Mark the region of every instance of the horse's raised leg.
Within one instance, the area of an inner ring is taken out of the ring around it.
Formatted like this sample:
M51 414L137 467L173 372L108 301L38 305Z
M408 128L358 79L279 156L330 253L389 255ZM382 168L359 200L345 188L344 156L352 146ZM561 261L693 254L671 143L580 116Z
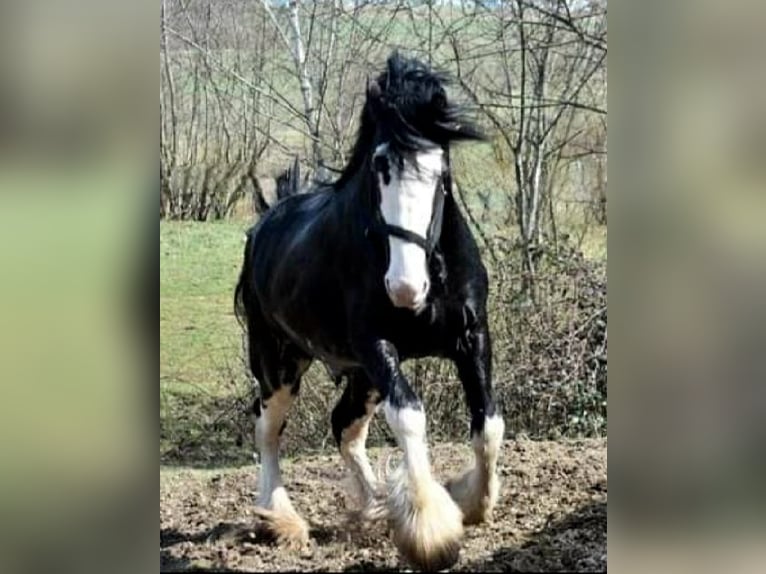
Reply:
M260 384L261 394L254 407L256 444L260 457L259 492L255 514L265 520L268 527L280 543L288 545L302 545L308 541L308 526L295 510L290 500L282 480L279 464L279 453L280 437L286 423L287 414L299 390L300 378L311 362L286 345L266 342L259 345L250 338L250 358L253 371Z
M376 496L378 492L378 481L371 467L366 451L366 442L369 424L375 413L381 396L364 372L360 371L350 375L345 389L332 414L331 420L333 433L346 466L350 470L354 488L354 496L359 499L363 509L362 516L366 518L374 518Z
M462 509L465 524L475 524L489 519L496 503L499 492L499 482L497 474L497 463L504 432L504 421L497 411L491 384L491 345L486 319L480 319L461 339L459 347L454 359L465 393L471 416L471 433L475 459L474 466L459 477L449 482L447 487L452 497Z
M463 530L462 513L443 486L434 479L431 471L426 440L426 421L422 403L413 391L400 369L398 355L394 347L386 341L378 341L367 358L365 368L384 400L384 410L387 421L404 453L404 462L387 480L387 515L393 530L393 539L398 549L407 560L420 569L434 571L449 567L458 560Z

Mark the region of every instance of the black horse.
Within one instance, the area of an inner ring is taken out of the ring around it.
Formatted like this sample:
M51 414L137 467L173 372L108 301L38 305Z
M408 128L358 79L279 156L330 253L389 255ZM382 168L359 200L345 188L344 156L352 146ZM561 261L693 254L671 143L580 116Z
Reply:
M235 297L237 313L247 327L250 367L260 386L260 399L255 403L256 443L262 457L257 512L283 541L302 542L308 539L308 527L292 506L281 479L278 460L279 439L302 376L315 357L348 383L331 417L333 432L344 460L364 498L364 517L387 516L398 548L411 563L425 569L442 569L457 561L464 525L488 519L498 496L496 464L505 425L496 410L491 384L491 347L486 314L488 279L477 245L453 197L449 153L452 142L483 139L481 134L446 96L446 76L395 53L387 60L387 69L369 84L358 137L351 159L336 182L281 199L248 233L242 270ZM433 478L428 458L423 405L401 372L401 361L424 356L442 356L455 362L472 417L471 430L476 465L444 488ZM368 425L379 404L405 456L401 467L380 486L365 453Z

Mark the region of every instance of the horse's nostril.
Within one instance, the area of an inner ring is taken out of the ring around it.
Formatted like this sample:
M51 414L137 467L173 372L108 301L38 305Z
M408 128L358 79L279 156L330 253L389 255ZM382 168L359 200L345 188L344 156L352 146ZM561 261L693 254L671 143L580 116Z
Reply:
M429 287L428 281L424 281L423 287L423 291L424 293L428 291Z

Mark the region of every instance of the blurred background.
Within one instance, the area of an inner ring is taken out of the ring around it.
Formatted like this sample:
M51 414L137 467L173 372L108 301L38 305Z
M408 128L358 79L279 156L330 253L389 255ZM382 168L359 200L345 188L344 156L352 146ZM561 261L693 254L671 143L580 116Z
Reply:
M616 25L612 31L610 114L621 120L610 136L612 187L612 241L610 309L616 346L612 345L610 421L610 565L626 570L703 571L759 571L763 568L764 503L766 428L766 395L763 346L766 228L766 170L766 84L762 2L698 2L612 4Z
M0 461L0 571L50 571L134 570L156 567L156 457L156 392L150 392L149 379L156 381L156 307L155 291L158 278L156 203L157 188L156 77L150 73L157 54L151 49L158 12L146 2L41 1L0 3ZM153 472L147 489L147 469Z

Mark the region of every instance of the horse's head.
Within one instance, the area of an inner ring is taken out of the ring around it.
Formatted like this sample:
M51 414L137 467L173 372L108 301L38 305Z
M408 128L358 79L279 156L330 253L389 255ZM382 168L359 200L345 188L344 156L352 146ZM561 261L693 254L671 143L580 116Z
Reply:
M482 139L482 135L471 123L461 116L459 108L448 100L445 88L447 80L445 75L433 71L417 60L405 59L394 53L388 60L387 70L368 85L365 117L374 128L371 162L375 204L387 243L388 265L384 280L388 295L395 306L421 310L425 304L429 289L428 258L440 238L444 195L451 193L449 146L453 141Z

